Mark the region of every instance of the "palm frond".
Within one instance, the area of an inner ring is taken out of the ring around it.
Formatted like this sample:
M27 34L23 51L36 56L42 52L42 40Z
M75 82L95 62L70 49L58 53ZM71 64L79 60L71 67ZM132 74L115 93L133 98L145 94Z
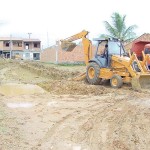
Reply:
M133 26L129 26L125 31L123 34L123 36L125 36L134 32L132 31L138 27L135 25L131 25Z
M109 22L106 21L104 22L106 30L111 34L109 35L116 37L117 35L116 29L112 26L111 25Z
M130 40L134 38L136 34L134 33L134 29L138 28L137 27L136 25L131 25L133 26L126 27L125 18L126 20L126 15L121 16L119 13L115 12L114 12L111 17L112 21L112 23L107 22L109 21L104 21L104 24L109 36L117 38L123 41Z

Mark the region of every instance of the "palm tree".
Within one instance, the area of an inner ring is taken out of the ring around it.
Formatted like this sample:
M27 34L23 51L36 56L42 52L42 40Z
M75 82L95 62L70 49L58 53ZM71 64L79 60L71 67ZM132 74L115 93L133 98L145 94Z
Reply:
M101 37L106 37L104 38L108 37L107 38L111 37L119 39L123 42L128 42L133 40L136 36L135 32L134 31L135 27L136 29L137 27L136 25L132 25L128 27L127 27L125 23L126 15L122 16L118 13L116 12L114 13L113 13L111 17L112 21L112 24L107 21L104 21L105 27L108 32L108 34L102 34Z

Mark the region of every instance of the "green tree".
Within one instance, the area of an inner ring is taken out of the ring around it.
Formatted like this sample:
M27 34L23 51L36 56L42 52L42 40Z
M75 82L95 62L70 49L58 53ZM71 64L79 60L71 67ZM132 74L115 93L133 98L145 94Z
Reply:
M128 42L133 40L136 36L136 32L135 34L134 29L138 28L137 27L136 25L132 25L128 27L127 27L125 22L126 16L127 15L121 16L119 13L115 12L114 12L111 17L112 22L110 24L108 21L104 21L104 24L106 29L108 33L109 34L102 34L101 37L109 38L109 37L113 38L111 37L119 39L124 42Z

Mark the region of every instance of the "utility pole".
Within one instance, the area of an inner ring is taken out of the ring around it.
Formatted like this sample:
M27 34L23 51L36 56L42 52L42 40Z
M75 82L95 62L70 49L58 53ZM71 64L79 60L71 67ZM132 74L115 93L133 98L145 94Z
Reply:
M59 44L59 40L57 40L56 43L56 64L58 64L58 56Z
M32 33L28 33L29 37L29 40Z
M10 35L10 60L12 57L12 35Z
M49 35L47 31L47 47L49 47Z

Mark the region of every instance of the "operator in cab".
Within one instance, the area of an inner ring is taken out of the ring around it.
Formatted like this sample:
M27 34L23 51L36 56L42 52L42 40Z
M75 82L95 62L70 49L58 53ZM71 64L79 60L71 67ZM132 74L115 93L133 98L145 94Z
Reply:
M104 57L106 57L107 59L108 55L108 44L105 44L104 52L103 53Z

